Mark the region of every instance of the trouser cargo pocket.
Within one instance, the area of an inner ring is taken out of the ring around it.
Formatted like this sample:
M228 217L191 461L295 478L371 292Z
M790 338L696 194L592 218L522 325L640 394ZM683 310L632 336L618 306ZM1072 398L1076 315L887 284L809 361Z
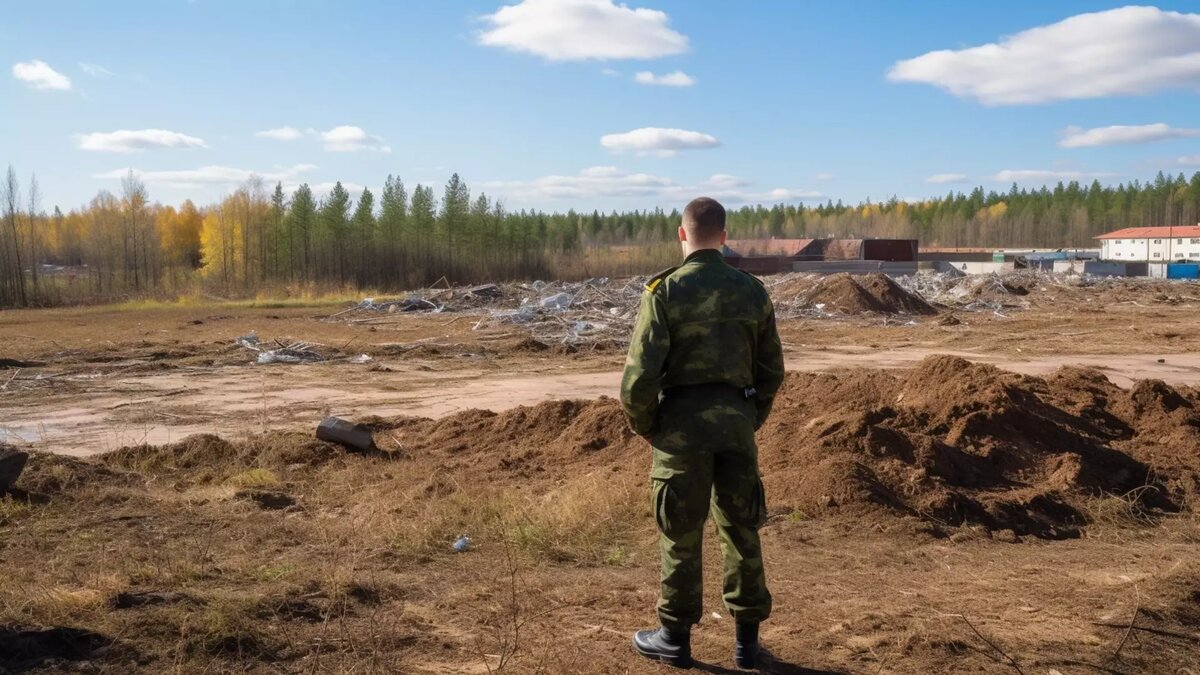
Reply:
M652 494L656 524L661 533L669 535L679 527L678 499L665 479L654 479Z
M684 491L674 482L678 479L666 479L655 477L653 481L653 502L656 523L661 533L674 539L702 528L708 513L709 500L707 492L691 494Z
M765 492L766 491L760 477L755 481L754 492L750 504L751 504L750 523L755 530L760 528L767 522L767 510Z

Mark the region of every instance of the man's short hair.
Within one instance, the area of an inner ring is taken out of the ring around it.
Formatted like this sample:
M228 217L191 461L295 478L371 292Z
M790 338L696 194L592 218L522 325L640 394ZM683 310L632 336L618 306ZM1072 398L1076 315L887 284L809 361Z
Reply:
M701 242L707 242L713 240L726 230L726 212L723 206L714 199L706 197L700 197L691 201L685 208L683 214L683 227L690 237Z

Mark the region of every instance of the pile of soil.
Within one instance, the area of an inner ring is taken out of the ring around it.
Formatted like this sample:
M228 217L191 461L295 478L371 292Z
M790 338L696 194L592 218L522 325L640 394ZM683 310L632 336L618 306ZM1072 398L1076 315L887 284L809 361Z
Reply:
M102 455L99 459L105 467L136 472L142 474L171 476L178 486L219 483L238 473L254 468L276 468L294 466L317 468L344 456L345 452L339 446L316 440L306 434L290 432L273 432L236 443L212 434L197 434L172 444L128 446Z
M865 275L837 274L822 278L799 297L801 306L814 307L821 305L824 311L848 314L901 314L932 315L938 312L920 296L906 290L885 274L872 273Z
M437 420L408 417L366 420L366 424L376 430L387 430L388 434L378 434L384 448L419 455L445 455L447 468L501 472L526 478L541 474L570 474L590 465L614 464L618 469L636 467L640 470L649 468L649 447L629 430L619 404L614 398L602 397L592 401L564 400L519 407L500 413L483 410L469 410Z
M1065 368L1046 378L1024 376L946 356L933 356L908 373L858 369L829 374L789 373L771 418L758 435L760 460L773 511L802 513L888 511L943 525L979 524L989 529L1050 538L1071 537L1089 520L1088 506L1095 497L1118 497L1140 513L1194 510L1200 503L1200 391L1144 380L1129 390L1120 389L1095 369ZM405 452L443 456L445 468L497 476L556 478L598 468L644 476L649 467L649 448L628 431L617 400L556 401L502 412L468 411L438 420L407 418L372 421L375 428L386 429Z
M1065 368L1046 378L1023 376L949 356L933 356L905 375L855 369L838 374L791 373L759 442L764 475L776 503L809 512L833 508L880 506L948 525L968 523L1046 537L1071 536L1085 522L1088 498L1115 495L1140 510L1194 510L1200 502L1200 390L1171 387L1159 381L1141 381L1129 391L1118 388L1095 369Z

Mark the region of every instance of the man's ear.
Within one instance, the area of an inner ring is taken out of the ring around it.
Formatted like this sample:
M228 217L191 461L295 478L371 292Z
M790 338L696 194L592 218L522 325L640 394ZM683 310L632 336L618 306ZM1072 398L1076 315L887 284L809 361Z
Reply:
M720 243L722 246L726 243L727 239L727 232L722 230L720 238Z
M680 226L678 229L678 235L679 241L683 242L687 241L686 231L684 227Z

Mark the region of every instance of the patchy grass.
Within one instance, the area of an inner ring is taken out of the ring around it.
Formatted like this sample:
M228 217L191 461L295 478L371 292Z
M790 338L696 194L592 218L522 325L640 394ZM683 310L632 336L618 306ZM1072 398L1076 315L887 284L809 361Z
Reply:
M242 598L222 599L211 602L200 611L186 615L180 627L181 646L183 653L196 656L224 656L242 658L251 657L269 660L274 658L279 648L279 643L264 630L265 626L261 616L260 603Z
M1143 486L1122 495L1105 495L1093 497L1085 502L1083 509L1090 523L1096 526L1115 528L1142 527L1153 525L1159 517L1145 507L1141 498L1144 491L1158 489L1152 486Z
M264 309L319 308L360 302L364 297L381 297L381 295L370 290L359 291L355 290L318 292L309 290L279 289L261 292L255 298L228 299L216 298L195 292L184 293L173 299L149 298L132 299L114 303L89 306L80 310L86 312L104 312L108 311L129 312L183 308L212 309Z
M34 508L32 504L27 500L18 499L11 496L0 497L0 525L3 525L26 516L33 512Z
M279 486L282 482L274 472L268 469L262 468L253 468L232 476L226 481L230 485L243 488L266 488Z
M507 534L517 549L537 557L551 560L595 564L613 564L614 553L630 542L630 533L639 531L650 521L650 507L646 486L622 481L614 483L583 477L507 513ZM623 560L624 553L616 557Z

